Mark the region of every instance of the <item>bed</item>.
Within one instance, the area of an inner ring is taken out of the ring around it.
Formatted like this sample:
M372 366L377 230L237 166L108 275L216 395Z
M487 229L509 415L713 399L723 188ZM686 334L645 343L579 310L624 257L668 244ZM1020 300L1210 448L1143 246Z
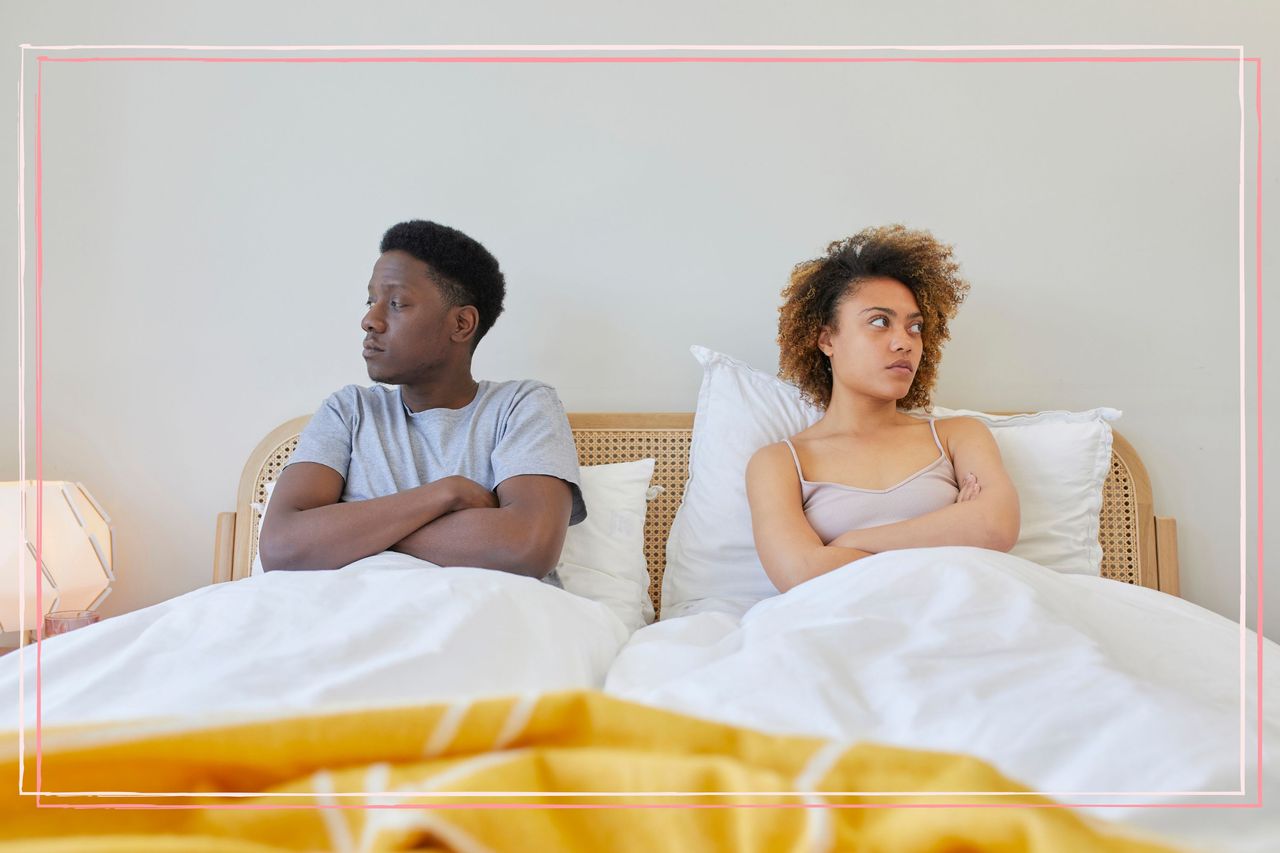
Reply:
M694 419L694 413L574 413L569 416L581 466L598 465L650 457L656 460L653 482L664 490L649 505L644 531L645 553L650 575L650 595L660 619L662 578L666 562L666 543L688 475L688 458ZM1150 478L1138 453L1118 431L1114 430L1111 467L1104 486L1100 541L1103 551L1102 577L1155 589L1174 595L1179 595L1176 519L1154 515ZM257 549L258 517L252 505L265 501L267 486L276 479L291 455L310 416L302 416L285 422L265 436L248 458L239 483L236 510L219 514L216 524L213 583L248 578Z
M269 792L310 804L356 807L340 813L165 813L144 831L295 841L276 849L370 849L389 838L425 840L443 849L596 848L630 836L639 846L695 844L710 849L840 849L858 842L887 849L931 849L943 839L978 849L1272 849L1280 824L1275 809L1185 810L1137 805L1240 802L1242 797L1173 795L1165 792L1256 790L1256 735L1243 729L1239 675L1240 627L1179 598L1175 522L1155 515L1149 479L1136 450L1115 430L1100 513L1101 576L1058 575L1016 556L970 548L914 549L869 557L890 571L835 571L741 613L712 610L668 617L630 632L601 604L522 578L471 569L421 570L412 558L384 553L337 572L252 575L258 512L307 420L302 416L271 431L245 462L235 511L218 515L212 586L49 642L44 654L46 775L67 804L95 802L76 791L194 792L185 805L226 804L213 792ZM660 616L668 539L688 478L693 413L570 414L582 466L656 459L643 534L652 607ZM980 808L919 810L904 824L893 810L760 809L695 811L688 820L653 821L643 812L504 812L500 822L446 794L481 790L508 804L891 805L969 804ZM142 830L114 827L102 813L76 813L81 832L91 835ZM6 837L42 834L35 820L11 803ZM1280 687L1273 654L1262 680ZM1280 717L1267 713L1262 726L1280 736ZM992 808L1057 803L1074 809ZM392 807L423 803L444 809L396 811ZM385 615L412 600L408 616Z
M649 457L657 460L652 481L664 491L648 505L644 538L651 600L659 621L634 633L610 665L603 690L609 695L770 733L850 741L865 738L888 744L976 754L1063 802L1099 803L1090 813L1158 831L1170 824L1170 810L1118 806L1152 801L1152 796L1094 797L1087 792L1233 790L1238 779L1238 728L1222 728L1229 717L1205 713L1201 701L1182 701L1179 692L1210 677L1207 671L1188 681L1179 670L1198 656L1208 671L1210 658L1197 648L1211 632L1219 650L1235 651L1235 624L1179 600L1176 520L1155 515L1149 475L1134 446L1113 428L1110 465L1104 485L1099 538L1103 556L1100 578L1035 574L1011 558L995 577L941 594L934 578L938 554L898 562L898 570L931 585L947 606L934 617L952 625L932 643L883 639L846 663L845 682L832 684L831 644L866 642L866 625L848 612L875 606L885 624L905 626L911 613L893 609L895 584L844 583L840 573L807 585L807 591L758 606L746 621L720 612L660 620L667 542L688 475L694 413L570 414L581 465L591 466ZM220 515L214 580L245 577L256 545L256 514L250 509L286 462L306 417L284 424L260 444L243 472L237 512ZM1093 685L1095 701L1069 711L1042 707L1058 691L1053 679L1024 676L1024 685L1011 689L1009 675L1057 658L1055 642L1099 644L1109 655L1074 662L1076 677ZM948 646L958 636L980 634L991 610L974 615L976 599L1000 596L1037 620L960 651ZM885 670L884 659L917 661L971 660L958 678L942 679L927 666L918 673ZM1228 658L1210 686L1215 702L1236 697L1234 658ZM1065 595L1089 602L1092 624L1083 628L1055 609ZM991 714L989 708L1035 708L1042 713L1016 739L1006 736L1020 714ZM1019 642L1021 654L985 669L977 663ZM1058 730L1065 722L1072 731L1096 730L1088 750ZM950 565L974 560L973 549L956 549L962 553L942 557ZM1165 747L1178 741L1197 744L1174 758ZM787 631L787 624L822 625L822 631ZM1129 768L1123 774L1098 772L1113 764ZM990 570L993 553L971 565ZM877 706L877 695L897 697ZM1129 676L1141 672L1141 690ZM957 723L956 705L966 709Z

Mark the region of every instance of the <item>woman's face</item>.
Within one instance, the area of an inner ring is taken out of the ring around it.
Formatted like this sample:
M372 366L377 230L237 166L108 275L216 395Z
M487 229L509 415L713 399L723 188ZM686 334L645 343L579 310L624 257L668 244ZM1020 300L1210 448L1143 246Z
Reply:
M851 392L895 402L908 394L922 357L923 317L913 294L904 284L892 278L871 278L856 285L852 295L847 294L837 306L835 328L825 326L818 337L819 348L831 358L833 385L841 385Z

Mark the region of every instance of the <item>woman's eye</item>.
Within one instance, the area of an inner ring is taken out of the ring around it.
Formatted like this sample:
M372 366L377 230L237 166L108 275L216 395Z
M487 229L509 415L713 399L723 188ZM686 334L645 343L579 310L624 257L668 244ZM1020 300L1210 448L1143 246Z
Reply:
M393 300L390 304L392 308L398 309L402 307L401 303Z
M873 323L880 320L884 320L887 325L877 327L881 328L888 328L889 319L884 315L880 315L873 318L870 322ZM923 321L915 321L912 325L916 330L917 333L923 333Z

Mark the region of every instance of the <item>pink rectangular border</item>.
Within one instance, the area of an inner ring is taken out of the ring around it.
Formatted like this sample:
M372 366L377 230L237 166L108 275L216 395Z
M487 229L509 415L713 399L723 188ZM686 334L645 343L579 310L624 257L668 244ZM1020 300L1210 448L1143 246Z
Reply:
M59 57L37 54L35 150L36 320L36 485L42 484L42 295L43 275L42 212L42 76L44 63L135 62L292 63L739 63L833 63L906 62L924 63L1207 62L1237 62L1240 67L1239 93L1241 106L1240 169L1241 402L1242 470L1245 457L1244 406L1244 133L1243 70L1246 62L1255 64L1255 103L1257 136L1255 242L1257 366L1258 514L1257 668L1258 686L1258 798L1256 803L1141 804L860 804L704 805L636 804L627 808L827 807L831 808L924 807L989 808L1053 807L1138 808L1257 808L1262 806L1262 758L1263 492L1262 467L1261 174L1261 57L1244 57L1241 46L1169 46L1133 45L1128 48L1235 49L1239 57L1082 57L1060 56L1002 57L887 57L585 56L299 57L133 56ZM25 719L19 714L19 794L35 796L37 808L422 808L414 805L297 805L289 806L234 804L196 806L129 803L71 804L41 803L41 796L94 796L108 792L42 792L41 787L41 625L36 626L36 792L22 791ZM20 480L25 483L25 130L25 62L30 45L22 45L19 122L20 216L20 331L19 388ZM41 46L41 50L94 49L269 50L293 51L318 50L637 50L638 46L385 46L312 48L297 46L234 47L85 45L81 46ZM1106 45L1018 46L868 46L860 48L837 46L658 46L651 49L700 50L939 50L1116 49ZM1245 563L1246 481L1242 475L1241 492L1241 792L1244 788ZM36 488L36 559L42 556L43 490ZM541 805L467 803L456 808L547 808ZM20 549L23 568L19 575L19 595L25 597L25 549ZM1168 795L1211 795L1235 792L1148 792ZM714 792L725 796L763 796L764 792ZM609 805L561 804L552 808L597 808ZM558 795L600 797L601 792L577 792ZM36 589L37 609L43 613L42 588ZM684 792L672 796L709 796L709 792ZM917 792L911 795L930 796L956 792ZM545 792L530 792L514 796L550 796ZM820 792L817 796L842 796L840 792ZM846 796L867 796L869 792L845 792ZM1010 796L1038 792L999 792ZM236 796L274 796L239 792ZM421 792L425 796L439 797L441 792ZM623 796L653 796L648 794L619 794ZM178 793L147 796L184 796Z

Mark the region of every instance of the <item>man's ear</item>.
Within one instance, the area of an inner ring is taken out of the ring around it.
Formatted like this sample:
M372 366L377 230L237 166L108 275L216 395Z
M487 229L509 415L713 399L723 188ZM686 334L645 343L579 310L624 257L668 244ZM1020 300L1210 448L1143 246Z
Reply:
M450 308L450 324L451 340L461 343L469 343L477 332L479 318L478 311L474 306L467 305Z

